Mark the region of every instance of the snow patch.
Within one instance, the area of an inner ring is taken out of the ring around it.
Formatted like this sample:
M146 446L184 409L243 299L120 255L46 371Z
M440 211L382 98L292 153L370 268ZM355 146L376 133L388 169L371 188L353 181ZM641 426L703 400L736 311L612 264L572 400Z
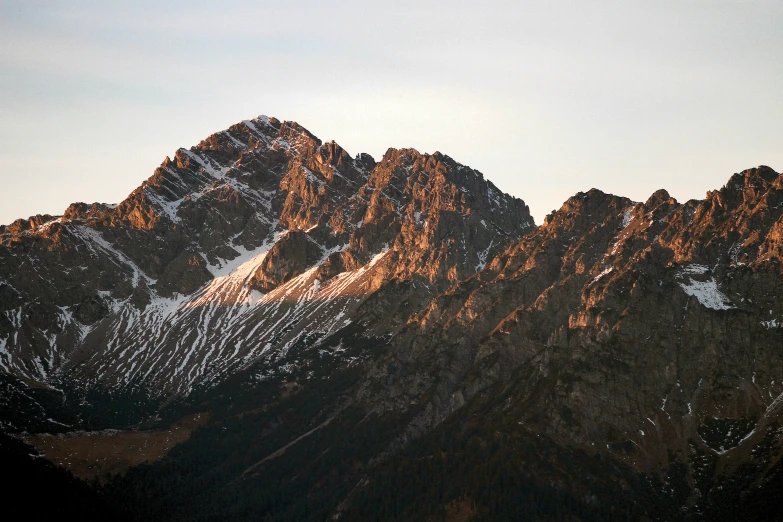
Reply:
M627 227L630 222L632 218L633 207L630 208L625 210L623 214L623 220L621 224L621 228L623 229Z
M735 307L728 298L718 289L718 284L712 276L705 281L696 281L688 277L678 283L685 293L695 298L704 306L713 310L729 310ZM701 265L692 265L683 269L683 274L689 275L694 274L702 275L707 272L707 268Z
M261 247L249 250L243 246L233 246L234 250L238 251L239 255L235 258L231 260L220 259L217 264L208 264L207 268L214 277L218 278L236 274L241 269L242 275L257 264L253 261L258 261L259 267L264 255L289 231L286 230L277 232L272 239L265 242Z
M698 264L690 264L682 269L684 274L693 275L702 275L706 273L709 269L707 266Z
M782 324L776 319L771 319L773 320L765 321L761 321L761 325L765 327L767 329L771 329L780 328L783 324Z
M489 252L493 245L495 239L492 239L488 247L484 250L478 253L479 262L476 267L476 272L481 271L486 265ZM483 219L482 222L483 224Z
M608 267L590 281L589 285L591 285L595 283L605 276L613 271L613 267Z
M0 338L0 367L7 372L9 372L9 368L8 366L11 362L11 355L6 348L8 337L3 337L5 338Z

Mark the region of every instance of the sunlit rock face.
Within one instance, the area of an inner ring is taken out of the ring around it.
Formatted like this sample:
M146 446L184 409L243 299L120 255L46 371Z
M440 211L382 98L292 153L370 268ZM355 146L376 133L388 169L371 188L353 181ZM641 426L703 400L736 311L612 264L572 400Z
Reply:
M573 196L545 219L545 223L493 258L483 270L437 297L390 341L395 345L383 365L396 367L399 384L389 392L385 407L405 409L412 398L435 395L408 428L411 435L428 432L472 401L487 401L487 393L501 385L505 402L494 404L491 415L496 423L518 422L533 433L545 434L562 445L607 454L644 473L665 473L675 461L689 465L688 480L703 479L694 460L706 454L716 458L718 469L731 473L748 460L754 447L768 447L770 440L776 440L771 458L762 465L760 475L780 474L780 426L783 419L783 313L780 247L783 218L783 177L765 166L735 174L722 189L708 193L705 200L679 203L661 189L642 204L595 190ZM704 491L690 493L689 502L696 507Z
M86 387L143 386L155 394L187 393L197 384L212 383L262 357L279 357L305 337L309 345L351 323L368 296L392 285L396 299L424 302L480 269L489 259L534 226L527 207L522 201L502 193L480 174L442 154L390 149L379 163L365 153L353 158L335 142L324 143L298 124L261 117L237 124L167 158L144 183L119 205L74 203L61 217L37 216L0 229L0 343L0 368L12 376L40 383L77 382ZM416 309L409 307L397 315L380 313L371 326L377 331L395 331Z

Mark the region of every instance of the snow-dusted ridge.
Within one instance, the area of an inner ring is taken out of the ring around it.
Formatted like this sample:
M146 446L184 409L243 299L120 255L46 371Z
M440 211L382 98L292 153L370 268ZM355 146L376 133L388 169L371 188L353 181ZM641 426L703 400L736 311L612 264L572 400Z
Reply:
M365 265L355 270L341 273L326 281L317 279L318 264L265 295L251 287L251 279L272 247L288 231L278 231L260 248L244 252L237 258L215 269L217 277L190 296L156 297L141 311L128 302L114 302L116 315L86 335L82 345L86 347L109 340L106 349L94 351L80 378L84 384L145 382L154 393L189 393L197 383L206 384L217 381L228 373L244 367L261 357L279 358L305 336L311 344L350 324L353 311L372 292L371 275L388 253L388 248L378 253Z

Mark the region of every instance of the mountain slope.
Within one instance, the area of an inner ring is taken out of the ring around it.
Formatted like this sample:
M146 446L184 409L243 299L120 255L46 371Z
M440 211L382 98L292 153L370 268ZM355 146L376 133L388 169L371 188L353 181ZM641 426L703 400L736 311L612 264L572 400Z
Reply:
M406 428L406 438L428 432L445 419L470 424L463 405L484 402L483 422L500 426L519 424L528 433L545 435L560 446L610 458L646 475L667 476L684 465L680 501L695 513L706 513L725 500L719 492L727 475L745 484L737 493L780 486L783 401L783 334L780 329L781 231L783 224L783 177L764 166L735 175L722 190L709 193L706 200L680 204L660 190L642 204L593 190L571 198L539 228L495 259L484 271L452 288L421 313L393 340L394 348L377 369L379 380L389 381L385 369L394 366L397 382L383 404L403 409L411 397L432 396L427 406ZM729 513L747 502L736 499Z
M359 325L329 337L319 348L281 359L286 365L225 384L199 404L216 414L200 440L184 443L176 460L135 472L111 485L106 495L121 505L140 505L140 519L187 519L213 512L235 521L270 516L276 519L487 519L522 517L595 520L656 519L777 520L783 473L783 427L780 395L781 335L774 318L781 312L775 291L781 267L776 252L781 215L777 208L782 176L761 167L740 173L705 200L679 204L661 190L641 204L595 190L572 197L542 225L496 256L482 270L439 295L391 336L373 337ZM189 488L181 493L149 496L141 486L157 480L183 480ZM202 462L206 450L221 456Z
M423 304L455 282L475 272L495 253L534 225L525 204L502 193L478 173L442 155L390 149L379 163L364 153L353 159L334 142L324 144L298 124L261 117L240 123L166 159L151 177L118 206L73 204L60 218L38 217L0 228L0 286L3 290L0 319L0 366L11 376L39 385L79 389L82 396L94 389L139 390L154 397L189 394L195 386L210 386L261 357L278 357L300 342L313 344L362 316L365 323L373 310L361 310L363 302L374 293ZM409 306L395 316L384 311L371 321L376 332L395 331L414 310Z

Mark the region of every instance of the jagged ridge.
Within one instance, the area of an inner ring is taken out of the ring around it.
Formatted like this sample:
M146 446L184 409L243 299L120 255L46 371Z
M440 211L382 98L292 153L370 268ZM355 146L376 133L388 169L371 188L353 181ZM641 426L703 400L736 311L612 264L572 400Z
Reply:
M478 173L441 154L423 155L412 149L389 150L378 164L366 153L352 158L334 142L324 143L296 123L261 117L241 122L167 158L153 175L118 206L74 204L59 218L34 218L1 228L3 266L2 287L6 295L0 317L0 364L11 375L43 383L79 382L81 386L143 386L157 394L185 393L197 383L210 384L264 355L279 356L303 338L312 344L348 324L365 298L390 282L415 281L412 293L423 302L479 269L496 251L534 225L525 204L501 192ZM395 329L407 316L391 320L378 317L376 329Z

